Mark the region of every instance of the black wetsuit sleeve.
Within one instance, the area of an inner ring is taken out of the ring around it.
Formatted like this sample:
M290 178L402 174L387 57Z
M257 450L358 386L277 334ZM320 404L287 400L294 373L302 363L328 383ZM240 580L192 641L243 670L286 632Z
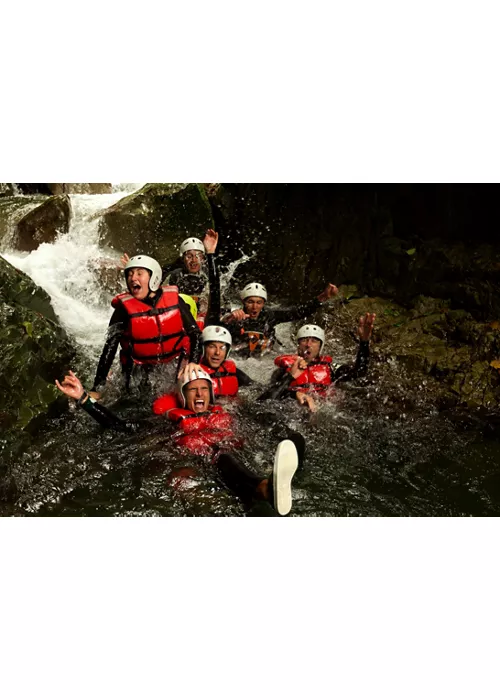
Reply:
M124 308L120 306L114 310L109 324L105 344L99 360L92 391L99 391L105 385L108 374L116 354L120 339L126 329L128 322L127 314Z
M271 377L269 386L256 400L261 401L271 399L280 399L287 395L287 390L292 380L292 375L283 368L277 368Z
M173 264L167 264L163 266L162 267L162 284L175 284L175 282L167 282L167 281L174 269L175 269L180 266L179 265L180 260L178 260Z
M304 318L310 315L320 308L321 302L316 298L308 302L290 307L274 309L269 310L269 318L273 325L275 325L293 320Z
M207 254L206 257L208 270L209 288L209 308L206 319L205 326L214 324L216 325L220 323L221 311L220 278L215 254Z
M184 329L190 340L190 349L189 362L199 364L203 353L203 349L201 332L192 315L189 307L183 299L179 297L178 302Z
M93 417L102 427L107 428L124 433L135 433L142 427L140 422L125 421L114 414L107 408L101 404L87 399L82 405L83 410Z
M254 383L254 382L245 372L238 368L236 368L236 374L237 380L239 385L244 386L248 386Z
M353 366L345 365L338 367L331 367L331 376L333 382L337 382L353 380L366 375L369 363L369 341L360 341L357 355L355 363Z

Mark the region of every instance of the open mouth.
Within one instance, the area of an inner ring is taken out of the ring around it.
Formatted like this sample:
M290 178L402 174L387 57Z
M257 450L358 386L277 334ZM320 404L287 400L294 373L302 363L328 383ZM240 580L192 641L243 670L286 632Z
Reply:
M137 283L133 283L130 285L131 293L141 292L141 285Z
M204 409L205 403L202 399L196 399L194 403L194 408L197 409Z

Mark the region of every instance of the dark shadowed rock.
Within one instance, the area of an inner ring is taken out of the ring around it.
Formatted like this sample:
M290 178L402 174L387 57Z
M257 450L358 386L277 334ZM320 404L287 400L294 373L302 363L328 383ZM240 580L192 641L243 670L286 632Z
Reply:
M71 214L71 207L69 197L65 196L52 196L35 195L31 196L0 197L0 241L4 249L9 248L29 252L36 249L42 243L52 243L60 233L66 233L69 229Z
M12 196L16 194L15 187L13 183L0 183L0 196Z
M63 329L52 319L54 315L46 294L21 272L0 257L0 393L2 397L2 413L0 417L4 437L15 436L16 432L28 428L37 419L43 416L59 397L54 383L55 377L60 377L71 365L75 352Z
M68 233L71 216L71 206L69 197L63 195L50 197L43 203L20 220L17 224L17 234L14 239L15 249L26 251L33 251L42 243L52 243L59 234Z

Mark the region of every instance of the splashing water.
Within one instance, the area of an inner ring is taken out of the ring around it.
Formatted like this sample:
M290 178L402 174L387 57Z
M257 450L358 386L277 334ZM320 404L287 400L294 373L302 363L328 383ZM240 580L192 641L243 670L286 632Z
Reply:
M322 402L318 413L307 417L294 401L259 403L254 402L272 375L275 354L293 352L292 323L277 326L277 337L284 345L261 359L238 360L238 365L256 381L229 410L237 416L248 440L250 453L259 469L269 466L282 424L302 432L307 438L307 472L296 481L293 515L496 515L500 514L499 446L497 441L484 442L481 424L459 433L455 423L424 402L425 390L413 387L392 360L380 367L372 360L368 381L338 387L330 402ZM166 484L170 471L194 462L191 457L177 453L162 422L148 433L131 436L104 433L83 413L67 412L40 435L19 462L10 466L20 493L13 514L80 515L242 515L242 505L208 474L193 482L185 492L175 491ZM58 319L91 361L97 361L110 317L109 295L104 294L96 272L100 264L119 265L119 254L99 247L98 213L134 190L139 185L113 185L112 195L70 195L73 212L69 233L27 255L7 250L3 257L26 273L49 293ZM328 347L335 360L352 361L356 352L353 344L347 346L333 327L328 334ZM232 262L221 276L221 291L227 290L237 267L252 258L255 253ZM136 418L138 411L149 412L149 405L117 409L122 417Z
M119 267L119 256L114 252L100 247L98 234L99 212L120 200L129 189L117 190L111 194L91 195L70 195L72 216L68 233L59 235L54 242L41 244L37 249L28 254L11 251L1 253L6 260L24 272L49 294L55 312L61 324L67 332L80 345L85 346L90 355L95 359L102 346L110 315L110 305L111 295L104 294L98 278L100 266Z

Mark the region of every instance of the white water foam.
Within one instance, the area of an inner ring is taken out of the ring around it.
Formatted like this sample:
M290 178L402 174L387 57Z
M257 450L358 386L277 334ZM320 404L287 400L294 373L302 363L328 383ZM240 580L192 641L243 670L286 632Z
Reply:
M109 303L111 295L103 294L102 287L99 283L99 265L109 266L120 265L118 253L100 248L98 234L99 212L115 203L134 190L135 185L125 185L111 194L89 195L69 195L73 212L68 233L58 236L54 243L41 245L29 254L12 251L2 251L3 257L30 277L50 295L54 310L62 326L80 345L87 346L91 356L99 352L103 345L112 310Z

